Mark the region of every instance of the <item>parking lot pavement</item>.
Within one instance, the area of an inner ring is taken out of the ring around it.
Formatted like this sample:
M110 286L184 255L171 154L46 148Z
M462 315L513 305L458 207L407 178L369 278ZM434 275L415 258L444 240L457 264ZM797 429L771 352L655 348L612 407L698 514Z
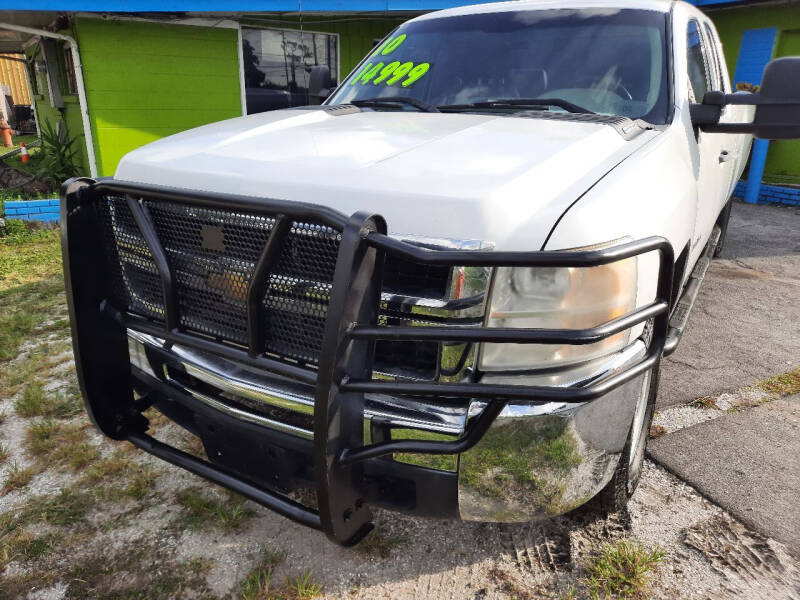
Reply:
M766 535L784 543L796 556L800 557L800 505L796 496L800 487L800 394L770 402L756 408L734 412L713 420L703 422L650 441L647 452L657 461L742 522Z
M657 405L659 409L750 384L764 377L786 371L800 363L800 208L757 206L735 202L722 257L713 261L702 287L684 336L676 352L662 363L661 385Z

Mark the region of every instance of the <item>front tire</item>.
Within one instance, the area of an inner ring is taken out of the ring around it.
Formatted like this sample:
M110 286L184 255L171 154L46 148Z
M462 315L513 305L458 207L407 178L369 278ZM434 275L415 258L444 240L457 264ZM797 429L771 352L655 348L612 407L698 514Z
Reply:
M603 512L610 513L623 512L627 510L628 501L635 491L641 477L649 431L652 423L659 381L659 363L656 363L652 369L643 375L642 390L627 440L612 478L593 500L592 504Z

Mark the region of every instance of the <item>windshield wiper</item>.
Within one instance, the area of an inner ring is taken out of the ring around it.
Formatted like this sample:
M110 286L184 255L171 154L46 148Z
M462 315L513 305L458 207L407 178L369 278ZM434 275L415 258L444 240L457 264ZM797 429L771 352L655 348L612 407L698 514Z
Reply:
M364 106L369 107L390 107L394 104L401 104L411 106L423 112L429 112L436 113L440 112L438 108L412 97L397 96L391 97L362 99L349 101L350 104L360 107Z
M595 114L594 112L563 99L555 98L509 98L505 99L496 99L463 104L443 105L436 107L442 111L478 108L524 108L528 109L538 107L545 107L554 106L565 110L572 113Z

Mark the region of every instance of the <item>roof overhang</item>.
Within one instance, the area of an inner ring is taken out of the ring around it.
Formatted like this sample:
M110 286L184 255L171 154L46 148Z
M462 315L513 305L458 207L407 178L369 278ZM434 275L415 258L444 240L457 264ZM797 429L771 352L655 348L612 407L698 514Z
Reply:
M428 11L485 2L490 0L300 0L112 0L27 0L24 11L85 12L126 13L158 12L193 13L245 12L258 13L296 13L300 9L305 13L338 13L369 12L382 13L396 11Z
M8 23L21 26L38 29L49 29L61 13L54 11L16 11L2 10L0 13L0 23ZM0 53L17 53L22 52L23 48L27 41L34 37L29 33L8 30L0 28Z

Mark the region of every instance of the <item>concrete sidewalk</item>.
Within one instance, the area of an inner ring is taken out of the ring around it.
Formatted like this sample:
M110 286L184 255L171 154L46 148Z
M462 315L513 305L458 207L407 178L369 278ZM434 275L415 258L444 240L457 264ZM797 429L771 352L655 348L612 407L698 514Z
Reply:
M649 442L647 451L653 459L678 476L748 526L785 544L790 551L800 558L800 394L772 401L755 408L745 409L685 428Z
M684 336L675 354L662 362L661 383L656 409L661 409L750 384L767 376L783 372L796 365L800 356L800 208L757 206L735 202L722 257L713 261L702 287Z

